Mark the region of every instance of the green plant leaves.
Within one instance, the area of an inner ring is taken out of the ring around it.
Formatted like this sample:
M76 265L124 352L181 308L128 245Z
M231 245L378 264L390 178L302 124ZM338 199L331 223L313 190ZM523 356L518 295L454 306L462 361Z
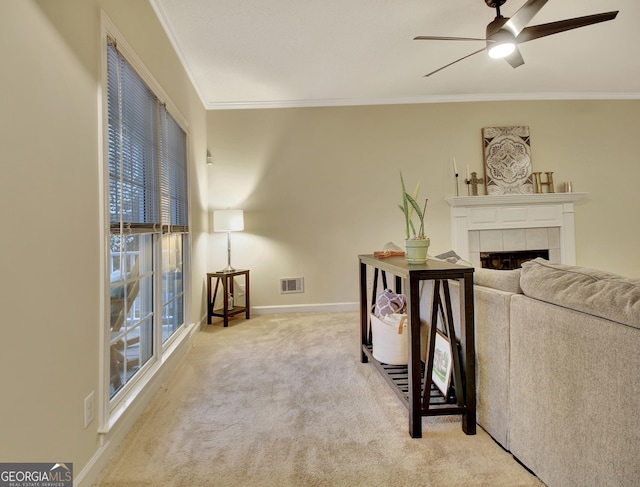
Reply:
M409 239L412 234L414 238L424 238L424 210L421 209L416 201L420 186L418 182L413 196L407 193L405 184L402 172L400 172L401 184L403 196L403 201L402 205L398 205L403 212L405 217L405 227L406 239ZM420 225L418 232L417 233L412 219L413 211L417 214ZM425 203L425 211L426 209L426 201Z

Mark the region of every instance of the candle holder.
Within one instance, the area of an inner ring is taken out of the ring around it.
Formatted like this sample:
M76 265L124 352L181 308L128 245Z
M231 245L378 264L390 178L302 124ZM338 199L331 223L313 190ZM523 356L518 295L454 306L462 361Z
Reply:
M459 192L458 179L459 175L458 171L455 157L452 158L452 162L453 172L455 177L456 195L457 196L459 196Z
M534 172L533 174L536 184L536 193L543 193L543 187L547 187L549 193L554 193L553 172L545 172L547 178L547 182L543 182L541 176L543 172Z

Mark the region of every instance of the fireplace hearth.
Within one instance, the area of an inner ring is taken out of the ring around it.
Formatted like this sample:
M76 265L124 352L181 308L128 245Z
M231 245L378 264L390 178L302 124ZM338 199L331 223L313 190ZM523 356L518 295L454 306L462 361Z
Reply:
M524 250L522 251L480 252L481 268L504 270L512 270L520 268L524 262L540 257L549 260L549 250Z

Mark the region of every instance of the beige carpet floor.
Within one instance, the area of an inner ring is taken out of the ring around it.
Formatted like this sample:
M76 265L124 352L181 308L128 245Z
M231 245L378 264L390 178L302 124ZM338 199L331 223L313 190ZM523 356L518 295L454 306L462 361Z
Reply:
M360 363L358 313L271 314L246 320L236 317L226 329L218 322L199 333L191 350L133 428L94 486L385 486L479 486L538 487L543 485L478 427L478 434L469 437L461 431L460 416L423 418L423 438L413 439L409 436L407 410L372 365Z

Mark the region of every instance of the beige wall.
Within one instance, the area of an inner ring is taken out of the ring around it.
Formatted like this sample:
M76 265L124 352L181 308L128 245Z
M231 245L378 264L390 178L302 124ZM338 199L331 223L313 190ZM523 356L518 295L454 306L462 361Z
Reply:
M422 180L421 195L429 198L426 229L431 239L431 256L450 249L449 207L444 199L455 194L450 159L455 156L460 172L469 167L483 175L481 129L486 126L527 125L531 128L533 170L553 172L556 185L571 179L575 191L588 193L587 198L576 204L577 263L640 278L640 258L636 245L640 239L638 183L640 179L640 101L629 101L571 101L491 102L293 109L208 111L208 141L216 163L208 169L211 208L237 207L246 209L246 231L232 236L232 262L235 267L249 267L252 272L254 306L282 306L357 301L357 254L377 250L390 240L402 246L403 224L397 205L400 201L399 170L412 185ZM226 258L226 236L211 234L210 268L222 267ZM305 277L305 294L279 295L280 277Z
M100 195L98 90L100 82L100 8L104 9L189 123L192 179L194 298L191 317L197 322L204 313L202 287L207 248L206 189L206 114L148 2L124 0L3 0L0 4L0 43L5 46L4 67L0 81L0 122L1 144L0 210L3 227L0 266L4 275L1 295L2 335L0 342L0 461L74 462L74 473L80 473L100 448L96 420L85 430L83 422L83 400L90 392L99 390L99 337L104 325L101 315Z

